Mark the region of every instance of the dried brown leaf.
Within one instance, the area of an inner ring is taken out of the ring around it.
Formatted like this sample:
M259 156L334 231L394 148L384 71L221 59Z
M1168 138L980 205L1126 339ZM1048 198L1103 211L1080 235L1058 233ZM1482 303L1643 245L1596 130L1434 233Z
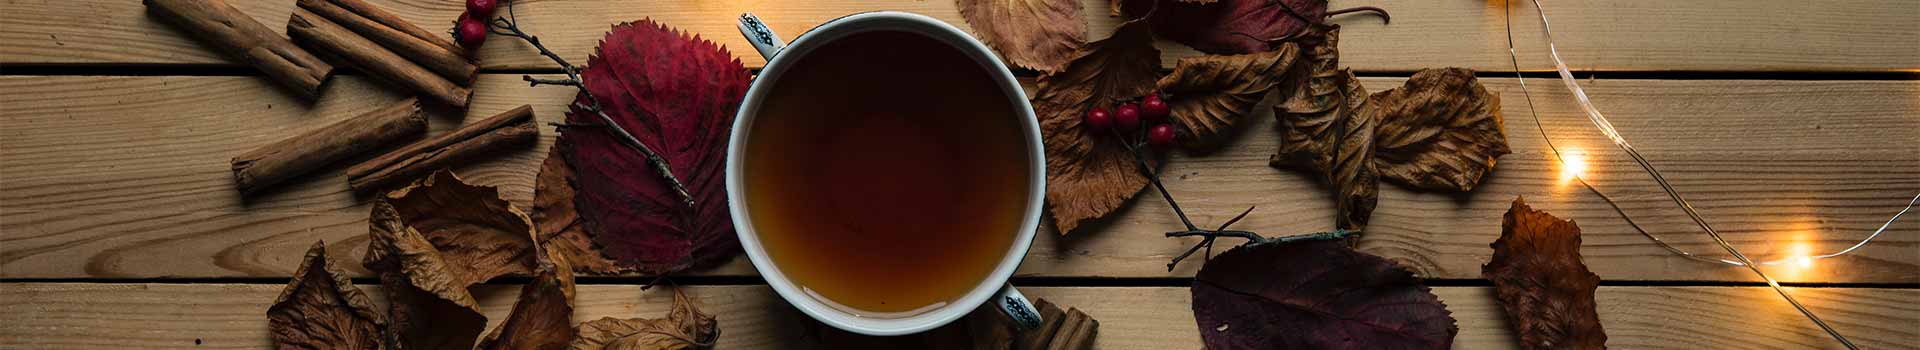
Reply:
M572 271L565 256L553 250L545 250L537 268L532 282L524 286L508 318L481 341L478 349L558 350L566 348L575 335L572 326L573 303L575 286Z
M1282 138L1277 158L1283 159L1285 164L1291 164L1315 170L1330 168L1333 161L1333 135L1342 115L1350 114L1362 104L1367 96L1365 89L1346 72L1338 69L1338 27L1330 27L1305 43L1308 60L1304 85L1291 91L1274 108Z
M485 326L486 318L478 309L475 300L468 290L468 273L463 268L449 264L446 258L418 231L403 224L397 211L389 201L380 200L373 203L369 249L363 263L369 270L378 272L389 303L388 315L392 326L387 329L387 343L397 349L469 349Z
M470 185L448 170L441 170L406 187L385 194L381 200L392 204L396 216L391 218L420 233L460 275L454 276L458 284L469 285L510 273L528 273L534 264L534 234L532 221L526 214L501 198L496 187Z
M682 293L676 291L673 308L664 318L646 319L617 319L609 317L582 323L577 328L577 335L567 348L572 350L592 350L609 349L632 350L660 350L705 349L711 348L720 331L715 317L703 313Z
M1325 27L1312 30L1317 39L1309 41L1312 53L1305 86L1294 90L1286 99L1274 107L1281 132L1282 142L1277 154L1270 159L1270 165L1277 167L1295 166L1318 172L1336 188L1337 227L1357 231L1364 230L1377 201L1378 176L1375 168L1372 138L1377 120L1371 112L1367 93L1351 72L1338 69L1338 27Z
M1172 73L1160 79L1157 84L1161 92L1170 94L1171 121L1186 133L1182 139L1190 150L1207 150L1217 147L1236 130L1237 123L1251 115L1252 108L1283 82L1289 80L1301 55L1299 46L1287 42L1276 50L1249 54L1228 56L1208 55L1183 58L1178 61Z
M1369 98L1380 124L1375 132L1376 164L1382 177L1420 190L1469 192L1493 166L1498 157L1510 153L1504 134L1498 96L1490 93L1478 82L1471 70L1460 68L1425 69L1415 74L1401 87L1375 94Z
M1079 0L956 0L961 15L985 43L1003 56L1011 64L1044 72L1058 71L1074 56L1076 48L1084 44L1087 29Z
M389 313L393 327L389 329L389 343L401 349L470 349L486 323L467 287L500 275L526 271L535 264L535 234L530 217L499 197L497 188L469 185L453 173L442 170L401 189L385 194L373 203L369 249L363 263L369 270L379 273L390 301Z
M1131 21L1121 25L1110 38L1090 43L1083 47L1062 71L1040 77L1033 103L1044 137L1048 166L1047 200L1058 232L1066 235L1086 221L1105 216L1138 193L1149 183L1145 176L1138 171L1132 154L1115 138L1098 135L1082 126L1083 115L1093 107L1111 105L1120 100L1140 97L1154 89L1159 65L1159 52L1152 44L1152 36L1145 21ZM1148 159L1149 164L1158 162L1154 159Z
M555 145L550 151L536 179L533 207L530 217L535 222L541 247L565 257L577 272L601 274L616 274L627 270L605 256L598 245L594 242L574 206L575 191L573 169L568 165L562 149L563 145Z
M380 349L382 342L381 329L385 327L383 319L374 311L374 304L352 282L346 273L333 265L326 255L324 242L316 242L308 252L290 282L267 312L271 334L276 348L285 349Z
M1605 349L1606 336L1597 316L1594 294L1600 278L1586 268L1580 257L1581 236L1578 225L1532 208L1518 197L1503 218L1501 237L1491 244L1494 250L1492 260L1483 267L1483 276L1494 284L1497 299L1524 348L1529 349Z

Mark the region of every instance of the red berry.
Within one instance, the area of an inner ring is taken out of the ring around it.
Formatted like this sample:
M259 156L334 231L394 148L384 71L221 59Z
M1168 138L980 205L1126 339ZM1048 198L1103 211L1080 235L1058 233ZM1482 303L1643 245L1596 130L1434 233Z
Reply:
M463 14L456 26L455 39L460 45L470 50L476 50L485 42L488 32L487 23L483 20L468 16L467 14Z
M1086 125L1096 131L1104 131L1112 127L1113 123L1113 119L1107 110L1102 107L1095 107L1086 114L1085 119Z
M1165 122L1170 113L1170 106L1161 99L1157 93L1146 95L1141 103L1141 115L1147 122L1154 123L1158 123Z
M1118 106L1114 114L1118 126L1123 130L1133 130L1140 125L1141 115L1139 106L1132 103L1126 103Z
M497 0L466 0L466 6L468 13L477 14L483 18L490 18L495 11L497 3Z
M1148 134L1148 142L1152 147L1164 149L1173 144L1176 138L1174 129L1168 124L1158 124L1149 129Z

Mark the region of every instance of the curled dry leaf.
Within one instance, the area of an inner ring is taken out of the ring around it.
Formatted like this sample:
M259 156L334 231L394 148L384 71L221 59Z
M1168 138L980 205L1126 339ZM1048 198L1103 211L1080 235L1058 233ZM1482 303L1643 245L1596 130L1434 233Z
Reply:
M1365 110L1369 108L1367 91L1350 72L1338 69L1338 27L1317 27L1306 42L1311 46L1311 58L1307 67L1305 85L1294 90L1281 102L1274 106L1282 140L1279 151L1270 160L1270 165L1277 167L1295 166L1318 172L1336 187L1337 227L1357 231L1364 229L1377 202L1378 179L1373 159L1372 135L1376 119Z
M1491 244L1494 250L1492 260L1483 267L1483 276L1494 284L1496 297L1525 349L1605 349L1606 336L1597 316L1594 294L1600 278L1586 268L1580 257L1581 236L1578 225L1532 208L1518 197L1503 218L1501 237Z
M1169 100L1172 120L1188 133L1185 144L1190 150L1204 150L1216 147L1234 131L1237 124L1251 114L1251 109L1284 81L1292 81L1292 73L1301 55L1298 45L1287 43L1280 46L1278 50L1233 56L1206 55L1179 59L1171 74L1161 78L1157 84L1160 91L1173 95Z
M956 0L960 13L982 40L1014 65L1044 72L1058 71L1074 56L1075 50L1086 42L1086 22L1080 8L1080 2L1075 0Z
M561 148L557 145L551 148L536 179L533 207L530 217L534 221L539 234L538 238L541 247L564 257L577 272L604 274L613 274L625 271L614 261L606 257L587 231L574 206L575 194L573 169L567 164Z
M385 327L383 319L374 311L374 304L352 282L346 273L333 265L326 255L324 242L316 242L307 253L292 279L267 312L272 338L276 348L337 349L380 349L382 344L381 329Z
M1337 188L1338 227L1356 231L1364 229L1377 200L1378 178L1385 177L1421 190L1469 191L1493 166L1497 157L1510 152L1503 133L1497 97L1486 91L1468 69L1426 69L1412 76L1405 86L1369 95L1351 72L1338 69L1338 27L1314 27L1303 41L1313 47L1305 86L1292 92L1284 101L1274 106L1282 141L1277 153L1269 161L1275 167L1296 166L1321 173Z
M401 189L387 193L373 203L369 249L363 263L368 269L378 273L390 301L389 314L393 327L389 328L389 343L401 349L469 349L485 326L486 318L480 313L468 287L506 273L524 272L534 264L535 252L533 225L529 217L499 197L497 188L469 185L449 171L442 170Z
M475 300L466 287L464 269L450 264L421 233L402 224L393 205L384 200L373 203L369 249L363 264L370 270L378 273L389 303L388 313L392 326L387 329L387 342L397 349L471 349L475 338L484 328L487 319L479 311Z
M1435 191L1470 191L1492 169L1497 158L1511 152L1505 140L1498 96L1490 93L1479 83L1471 70L1460 68L1422 70L1414 75L1401 87L1376 94L1372 97L1379 118L1374 141L1377 151L1375 162L1382 177L1419 189Z
M1349 73L1338 68L1338 27L1327 27L1302 41L1307 52L1304 85L1290 91L1273 107L1282 139L1276 158L1311 169L1330 168L1332 163L1333 133L1341 115L1351 114L1365 101L1366 91Z
M1058 232L1065 235L1087 221L1105 216L1134 196L1148 184L1148 180L1137 168L1132 154L1116 138L1097 134L1082 125L1083 117L1094 106L1107 107L1120 100L1140 97L1154 89L1159 65L1159 51L1152 46L1153 38L1146 23L1138 20L1122 24L1110 38L1090 43L1083 47L1062 71L1040 77L1033 104L1043 132L1048 170L1047 200ZM1150 165L1158 160L1148 158Z
M1447 308L1412 273L1386 259L1352 250L1341 241L1301 241L1288 243L1253 244L1237 247L1209 260L1197 275L1192 288L1194 313L1203 342L1210 349L1448 349L1458 329Z
M715 318L700 311L683 293L676 291L673 308L665 317L652 319L618 319L607 317L578 324L576 337L566 348L572 350L595 350L608 349L631 350L711 349L720 332Z
M585 88L595 96L607 115L664 159L689 192L695 204L689 207L653 169L647 158L609 130L589 126L564 128L559 144L576 175L576 208L604 252L622 265L652 274L664 274L725 261L740 252L727 206L723 174L728 131L750 81L746 68L722 46L648 20L617 25L608 33L582 73ZM585 96L578 96L566 119L573 125L603 125L597 113L584 109Z
M559 350L567 346L575 336L572 326L573 303L575 286L572 271L565 256L554 250L546 249L539 260L533 280L523 288L506 321L489 333L477 349Z
M450 171L441 170L406 187L387 193L380 200L390 204L396 217L375 216L374 220L395 221L422 235L449 265L455 267L457 274L451 277L456 284L472 285L509 273L527 273L534 264L535 252L533 224L529 216L502 198L496 187L470 185Z

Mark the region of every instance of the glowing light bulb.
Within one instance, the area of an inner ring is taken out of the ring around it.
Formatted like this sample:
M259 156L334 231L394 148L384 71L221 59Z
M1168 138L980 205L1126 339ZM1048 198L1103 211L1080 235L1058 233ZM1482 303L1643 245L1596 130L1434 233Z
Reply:
M1813 248L1805 242L1796 242L1791 245L1789 262L1793 265L1801 269L1807 269L1812 268L1813 260L1810 256Z
M1562 166L1560 174L1560 183L1564 185L1575 179L1583 177L1588 167L1586 156L1582 150L1575 148L1569 148L1561 152Z

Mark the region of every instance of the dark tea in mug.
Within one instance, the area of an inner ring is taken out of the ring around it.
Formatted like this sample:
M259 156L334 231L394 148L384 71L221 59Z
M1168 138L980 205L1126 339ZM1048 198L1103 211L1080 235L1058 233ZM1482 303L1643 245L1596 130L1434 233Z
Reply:
M881 30L851 34L806 52L771 87L748 131L742 175L748 216L765 250L782 274L812 296L850 313L867 317L909 316L954 302L988 277L1010 250L1027 211L1031 163L1022 116L994 78L999 75L949 44L912 32Z

